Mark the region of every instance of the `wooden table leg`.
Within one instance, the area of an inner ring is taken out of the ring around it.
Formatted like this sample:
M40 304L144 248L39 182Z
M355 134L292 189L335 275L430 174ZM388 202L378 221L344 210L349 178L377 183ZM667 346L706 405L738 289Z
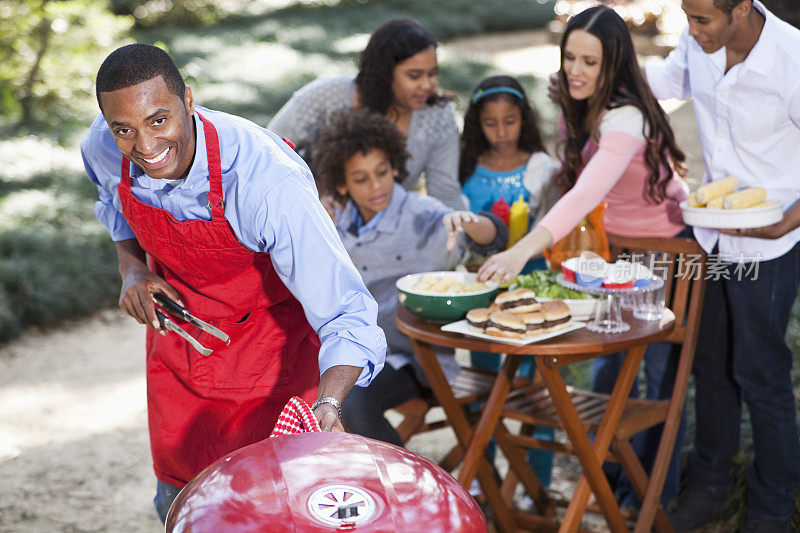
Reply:
M630 348L624 360L618 377L609 399L605 413L599 425L592 444L594 452L592 459L601 467L608 453L609 448L639 368L647 346L645 345ZM591 492L597 487L591 483L591 488L586 477L582 476L577 485L567 512L568 518L573 507L576 514L582 517ZM613 507L619 514L618 506L615 499L612 499ZM602 481L608 486L606 476L602 475ZM623 524L622 532L628 530Z
M461 405L456 400L438 361L431 345L414 339L410 339L415 352L437 400L443 409L448 420L462 448L468 449L472 446L474 433L465 415ZM481 451L475 461L475 472L469 482L477 475L478 480L493 512L498 528L502 532L516 532L517 528L510 508L503 498L493 466L486 461Z
M649 482L644 497L640 497L641 507L634 533L648 533L655 520L655 528L658 533L668 533L673 531L672 527L668 520L659 520L657 513L660 513L660 499L670 463L681 421L686 394L693 358L690 354L683 354L687 343L694 347L694 342L687 334L682 349L673 389L673 395L670 400L666 420L662 429L661 438L650 474ZM683 391L682 395L676 397L674 391ZM698 298L702 298L702 289ZM690 337L694 339L696 332Z
M645 493L649 488L653 478L648 479L647 474L630 442L626 439L616 440L613 449L615 456L628 475L631 485L640 501L644 500ZM642 525L640 514L634 531L649 532L651 529L651 525L654 521L655 530L659 533L675 533L663 508L661 507L660 502L657 501L652 513L653 517L650 522L646 527ZM657 494L660 498L660 486Z
M555 517L555 508L553 504L535 473L528 462L527 456L521 448L508 443L506 439L509 435L508 430L501 421L495 429L495 440L509 462L509 467L507 478L512 477L519 480L534 501L539 514L545 517L551 518ZM513 503L513 493L509 497Z
M520 357L512 356L506 356L483 410L475 431L474 437L466 451L458 477L459 482L468 488L477 471L478 459L482 457L485 450L499 421L502 410L511 388L516 371L520 363Z
M607 479L602 470L602 463L607 455L609 447L647 345L629 349L593 442L590 442L558 369L541 364L540 371L551 396L556 409L582 466L584 472L577 485L560 530L564 532L574 532L578 529L591 492L595 494L611 530L615 532L626 532L627 528Z

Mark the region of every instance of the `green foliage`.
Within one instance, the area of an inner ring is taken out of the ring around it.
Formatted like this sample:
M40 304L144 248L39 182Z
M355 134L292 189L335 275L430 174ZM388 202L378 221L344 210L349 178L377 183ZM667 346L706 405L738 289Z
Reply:
M384 22L397 17L412 17L418 19L441 42L457 36L486 32L539 28L553 18L553 0L508 0L477 3L466 0L439 1L407 0L378 0L368 1L346 0L339 2L306 2L260 14L234 15L211 27L166 33L153 28L138 32L139 40L146 42L163 41L193 87L197 100L210 107L244 115L258 123L265 124L294 91L318 76L355 72L355 60L373 30ZM459 94L458 110L463 112L467 96L482 77L496 73L491 66L475 61L455 60L442 56L440 66L440 85ZM541 83L530 76L523 76L521 80L536 104L550 107ZM553 120L548 110L544 120Z
M111 0L111 9L115 14L134 15L136 22L136 26L140 28L182 26L189 27L206 26L216 23L227 15L233 10L240 10L245 2L234 0L150 0L146 1L134 0Z
M383 23L393 18L408 17L416 19L439 40L446 40L457 36L491 32L533 29L544 25L553 18L553 0L512 0L476 2L472 0L375 0L368 1L344 0L337 2L300 3L274 12L263 14L260 19L273 21L272 30L276 39L295 48L309 42L318 49L325 44L325 38L339 38L357 33L369 33ZM309 31L295 32L291 29L302 27ZM268 39L270 35L262 34L259 38ZM249 16L238 19L250 20L255 17ZM323 31L311 31L318 28Z
M85 315L114 304L117 298L119 285L114 247L106 232L93 217L94 188L82 173L57 171L43 174L36 174L27 179L1 181L4 185L0 199L0 342L12 338L23 328L34 325L50 325L69 317Z
M97 194L96 189L82 170L76 147L64 148L53 142L31 136L3 140L0 144L0 341L8 340L26 327L33 325L50 325L64 319L85 315L114 304L118 297L119 281L114 247L105 230L94 217L93 207Z
M533 0L489 1L479 5L466 0L441 1L397 0L301 2L285 9L253 11L255 3L232 0L178 0L141 2L112 0L117 15L106 12L107 0L0 0L0 127L11 122L24 123L23 131L36 131L39 137L14 135L0 142L0 340L9 339L27 325L48 325L61 318L78 316L116 302L120 285L112 242L92 214L96 191L74 160L77 151L75 133L84 131L96 109L92 83L100 62L112 49L131 40L154 43L170 51L201 104L241 115L265 125L295 90L320 75L355 71L353 61L373 29L390 18L405 16L417 18L441 41L458 35L541 26L552 17L552 2L543 5ZM440 85L459 94L457 106L461 112L477 80L494 72L489 65L442 56ZM136 19L142 29L129 39L135 16L118 14L133 13L137 7L146 6L148 16ZM544 92L542 83L529 76L521 80L532 96ZM212 26L199 27L245 6L251 13L232 16Z
M65 1L31 0L0 1L0 116L6 125L12 122L26 129L37 126L45 128L53 132L67 125L83 121L94 104L92 96L93 81L98 66L107 53L124 42L122 36L130 30L133 21L128 17L116 17L105 10L106 4L103 0L69 0Z
M116 257L113 245L104 231L81 233L65 229L44 230L21 227L13 230L0 232L0 328L0 342L14 337L23 327L52 325L66 318L86 315L114 304L119 288L119 277L116 272Z

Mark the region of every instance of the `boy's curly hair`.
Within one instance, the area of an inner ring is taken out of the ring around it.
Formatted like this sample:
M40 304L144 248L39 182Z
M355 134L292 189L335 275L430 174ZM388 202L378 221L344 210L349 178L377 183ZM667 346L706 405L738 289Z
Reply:
M397 171L396 182L401 182L407 177L406 162L409 156L406 149L405 137L392 123L382 116L365 109L343 109L332 113L330 118L320 129L319 136L312 153L313 168L321 194L332 194L339 199L347 198L339 194L337 189L345 184L344 167L346 162L357 153L365 154L374 149L381 150L386 156L392 168Z

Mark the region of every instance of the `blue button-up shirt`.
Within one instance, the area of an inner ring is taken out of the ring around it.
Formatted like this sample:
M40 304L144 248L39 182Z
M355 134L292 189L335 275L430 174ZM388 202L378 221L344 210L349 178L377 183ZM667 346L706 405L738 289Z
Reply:
M320 374L336 364L364 367L357 384L365 387L384 365L386 344L383 332L377 325L377 306L347 254L329 217L320 203L312 176L304 162L277 136L247 120L223 113L197 107L198 111L216 127L220 141L225 217L241 244L253 252L269 253L277 275L302 305L307 319L322 340L319 358ZM205 134L199 118L195 114L196 152L188 176L176 184L151 178L133 165L131 191L141 202L169 211L177 220L212 219L205 199L210 187ZM118 192L122 157L103 116L99 114L80 145L87 176L97 185L100 196L94 211L115 241L136 238L123 216Z

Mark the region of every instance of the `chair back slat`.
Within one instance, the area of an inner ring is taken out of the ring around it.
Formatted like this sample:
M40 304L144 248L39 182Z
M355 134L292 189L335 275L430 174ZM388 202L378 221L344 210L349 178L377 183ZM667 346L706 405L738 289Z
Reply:
M666 306L675 313L677 327L668 340L678 344L683 344L689 328L687 328L690 318L686 311L691 308L692 295L699 290L698 283L705 287L706 255L704 251L694 239L676 238L661 238L649 237L645 238L625 237L609 234L609 241L613 259L623 255L652 266L655 260L660 267L667 267L665 296ZM699 327L699 314L696 318L697 322L693 327Z

